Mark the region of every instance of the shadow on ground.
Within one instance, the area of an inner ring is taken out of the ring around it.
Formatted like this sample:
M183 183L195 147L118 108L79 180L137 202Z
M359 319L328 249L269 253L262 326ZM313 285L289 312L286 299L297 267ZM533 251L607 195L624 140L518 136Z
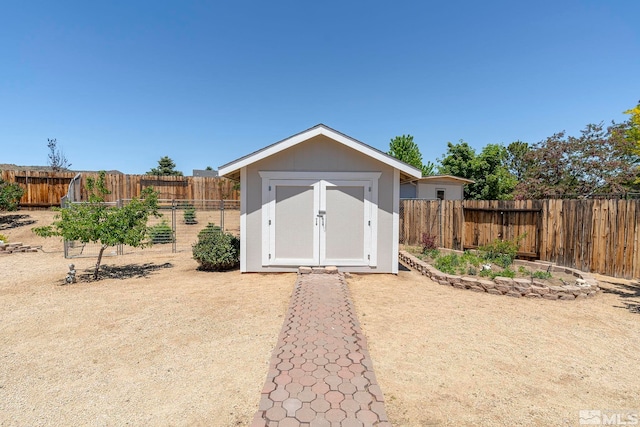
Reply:
M148 277L152 272L161 269L174 267L171 263L158 264L148 263L144 264L132 264L120 266L114 266L104 265L100 267L99 279L119 279L121 280L133 278L141 278ZM93 282L93 276L94 268L84 269L83 274L78 275L78 280L81 282Z
M0 216L0 230L4 230L16 228L31 225L36 223L29 215L19 214L12 214Z
M401 263L398 263L398 270L401 271L411 271L410 269Z
M616 295L620 297L621 306L616 305L615 307L626 309L633 313L640 314L640 284L632 284L612 283L609 282L605 283L601 283L602 292Z

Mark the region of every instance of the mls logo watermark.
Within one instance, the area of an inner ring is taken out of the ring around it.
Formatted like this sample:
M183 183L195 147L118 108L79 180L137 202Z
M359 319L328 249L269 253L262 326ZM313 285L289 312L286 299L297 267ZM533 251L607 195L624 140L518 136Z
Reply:
M640 420L639 411L616 410L579 410L579 421L580 425L600 425L623 426L640 425Z

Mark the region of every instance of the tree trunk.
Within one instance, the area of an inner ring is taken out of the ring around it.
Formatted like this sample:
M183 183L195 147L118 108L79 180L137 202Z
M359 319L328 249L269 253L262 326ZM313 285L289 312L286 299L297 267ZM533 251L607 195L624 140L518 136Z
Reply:
M98 274L101 263L102 258L104 250L109 246L105 245L102 245L100 250L98 256L94 273L93 278L95 280L99 279L98 278Z

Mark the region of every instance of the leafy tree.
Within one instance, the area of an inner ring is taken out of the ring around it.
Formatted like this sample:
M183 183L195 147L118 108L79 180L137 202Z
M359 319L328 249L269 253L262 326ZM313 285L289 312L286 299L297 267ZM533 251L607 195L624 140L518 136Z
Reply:
M397 136L391 140L388 154L395 158L415 167L421 170L423 176L433 175L434 173L435 165L428 161L426 165L422 163L422 155L418 146L414 141L412 135L403 135L401 136Z
M451 175L474 180L473 161L476 157L476 152L470 145L462 140L461 139L457 145L450 142L447 143L447 152L440 160L439 173Z
M150 188L145 188L141 194L141 198L135 198L129 203L121 207L108 206L104 203L106 195L110 193L105 186L105 172L101 171L97 179L87 178L87 188L90 200L86 203L72 204L66 208L60 209L55 221L49 226L38 227L33 229L36 234L43 237L60 236L67 240L78 241L85 243L91 242L101 244L93 276L94 280L97 280L103 254L106 247L124 244L134 247L145 247L148 243L148 234L147 221L150 215L159 216L157 194Z
M550 196L579 196L586 197L596 194L621 193L631 190L637 175L638 157L634 151L634 142L628 137L629 123L612 124L606 128L601 124L588 124L578 137L567 136L565 132L558 133L535 145L525 158L531 163L523 180L518 186L516 192L519 198L544 198Z
M628 141L633 145L635 154L640 156L640 100L635 107L624 112L624 114L629 114L630 116L629 120L626 123L628 127L625 131L625 136ZM638 176L633 184L640 185L640 176Z
M208 166L204 169L208 171L213 171L213 168L211 166Z
M433 162L429 161L426 162L428 163L423 164L421 168L423 177L435 175L436 173L436 166Z
M502 200L512 198L512 192L517 182L515 178L506 167L506 161L508 154L507 150L504 146L497 144L489 144L485 146L480 154L476 154L475 150L467 143L461 140L458 144L448 143L447 153L441 158L440 163L439 173L452 175L473 180L476 183L466 185L464 191L466 199L489 200Z
M164 176L183 176L183 172L175 170L176 165L170 157L164 155L158 162L158 167L152 169L146 173L147 175Z
M48 141L49 154L48 155L48 163L52 170L55 171L67 170L71 165L68 161L62 150L57 147L57 141L54 137L54 139L47 139Z
M0 211L12 211L17 209L19 202L25 191L19 184L15 183L8 182L3 180L0 176Z
M514 175L510 173L506 166L506 162L508 153L506 148L502 145L498 144L489 144L484 147L482 151L472 163L473 179L475 183L469 185L470 198L484 200L499 200L512 199L515 186L516 188L517 181Z
M524 177L531 164L527 157L527 155L531 149L530 145L527 143L519 140L511 143L506 147L507 153L505 164L509 172L515 177L517 181L521 181Z
M630 117L627 123L628 127L625 133L625 135L631 142L635 144L636 151L640 154L640 100L634 108L624 111L624 114L629 114Z

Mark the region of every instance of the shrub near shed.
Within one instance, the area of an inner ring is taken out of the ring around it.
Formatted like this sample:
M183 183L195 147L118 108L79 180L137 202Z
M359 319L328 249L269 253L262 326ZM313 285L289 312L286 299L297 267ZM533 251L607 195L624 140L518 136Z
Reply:
M225 233L212 224L210 224L198 234L198 241L193 247L193 257L199 264L199 269L206 271L223 271L235 268L239 264L240 242L238 238L229 233Z

